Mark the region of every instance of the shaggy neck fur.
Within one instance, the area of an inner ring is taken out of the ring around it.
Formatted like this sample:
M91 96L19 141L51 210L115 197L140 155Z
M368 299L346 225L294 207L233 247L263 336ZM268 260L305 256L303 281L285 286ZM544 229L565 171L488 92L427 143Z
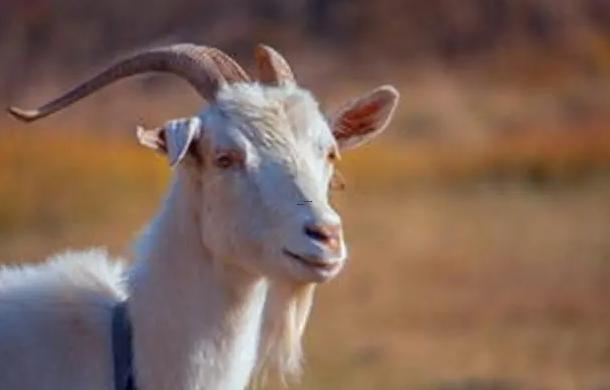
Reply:
M295 287L271 282L212 257L203 241L197 211L203 209L197 186L180 168L164 208L141 240L137 262L132 271L129 281L130 294L129 305L134 332L134 363L137 385L143 389L244 389L248 384L253 372L262 373L267 365L277 368L281 375L298 373L300 365L300 339L309 311L313 289L309 287Z

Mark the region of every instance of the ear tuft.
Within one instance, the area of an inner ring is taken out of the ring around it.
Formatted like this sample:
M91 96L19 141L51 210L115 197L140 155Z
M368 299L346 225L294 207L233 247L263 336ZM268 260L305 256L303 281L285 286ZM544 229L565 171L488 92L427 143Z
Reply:
M147 129L137 125L136 131L137 137L140 144L147 147L164 153L167 152L164 131L165 130L161 127L151 129Z
M334 117L331 123L333 134L341 149L351 149L366 143L381 133L387 126L397 105L399 98L399 93L393 86L387 85L379 87L350 103L338 112Z

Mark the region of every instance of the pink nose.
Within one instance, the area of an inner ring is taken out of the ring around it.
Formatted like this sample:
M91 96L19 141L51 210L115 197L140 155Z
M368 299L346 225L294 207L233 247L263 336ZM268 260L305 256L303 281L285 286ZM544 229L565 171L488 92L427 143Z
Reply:
M336 251L339 249L341 234L341 225L327 225L309 224L304 226L304 233L309 237L315 241L321 242L327 246L330 250Z

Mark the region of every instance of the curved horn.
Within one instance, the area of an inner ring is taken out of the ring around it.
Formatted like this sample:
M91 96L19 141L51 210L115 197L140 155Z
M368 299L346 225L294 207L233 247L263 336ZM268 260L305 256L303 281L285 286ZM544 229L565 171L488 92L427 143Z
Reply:
M295 77L290 67L284 57L271 47L260 44L255 48L255 58L258 71L258 76L260 81L265 84L276 85L280 85L288 83L295 83Z
M154 49L138 53L115 64L56 99L34 110L23 110L16 107L9 107L9 112L19 119L30 122L42 118L66 107L118 80L126 77L146 72L168 72L180 76L192 85L202 97L209 101L213 101L218 87L227 83L250 81L248 75L236 62L223 52L214 48L189 44L179 44L162 48Z

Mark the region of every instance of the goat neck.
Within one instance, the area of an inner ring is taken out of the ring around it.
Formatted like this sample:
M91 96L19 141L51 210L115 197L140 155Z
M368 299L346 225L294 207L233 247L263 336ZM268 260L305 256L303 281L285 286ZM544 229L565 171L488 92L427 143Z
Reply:
M134 332L134 364L138 386L145 390L186 389L242 389L246 387L256 362L262 313L267 287L261 278L213 258L206 248L200 231L197 212L201 207L196 185L179 170L163 209L142 238L138 250L138 259L129 278L131 292L129 306Z

